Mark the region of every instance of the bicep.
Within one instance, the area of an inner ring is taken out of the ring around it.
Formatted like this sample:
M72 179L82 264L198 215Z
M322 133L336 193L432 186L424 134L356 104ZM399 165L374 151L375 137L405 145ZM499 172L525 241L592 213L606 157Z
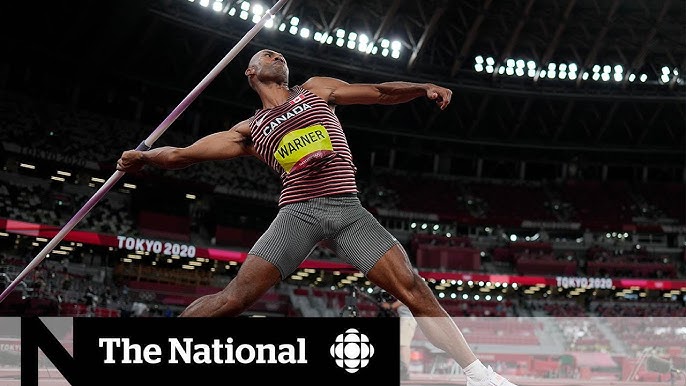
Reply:
M195 162L225 160L250 154L249 147L249 138L246 132L247 125L247 121L243 121L229 130L215 133L208 135L200 139L191 145L180 149L179 154L180 157L190 162Z
M378 88L372 84L351 84L335 78L321 77L313 77L303 84L303 88L307 89L322 98L330 104L340 105L363 104L369 104L378 103L382 96Z

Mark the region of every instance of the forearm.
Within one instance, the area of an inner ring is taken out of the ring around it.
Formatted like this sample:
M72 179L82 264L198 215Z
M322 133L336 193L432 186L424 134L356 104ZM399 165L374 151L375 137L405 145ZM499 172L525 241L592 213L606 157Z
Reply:
M149 151L140 152L140 161L144 164L153 166L164 169L180 169L188 166L192 163L187 161L181 155L178 147L165 146L149 150Z
M396 104L408 102L419 97L425 96L430 85L428 84L413 83L409 82L393 81L395 82L386 82L375 85L379 93L379 104Z

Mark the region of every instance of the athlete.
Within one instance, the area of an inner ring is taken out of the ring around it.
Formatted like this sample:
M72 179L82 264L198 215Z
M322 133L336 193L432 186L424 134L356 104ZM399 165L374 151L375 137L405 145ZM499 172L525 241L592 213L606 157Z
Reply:
M234 279L220 292L202 297L190 304L182 313L181 317L237 316L247 309L272 287L292 273L319 242L325 241L334 247L338 255L364 273L369 280L394 296L408 306L426 337L436 346L450 354L465 371L469 386L514 385L477 360L458 328L421 277L414 272L403 246L360 204L355 177L356 169L344 132L334 110L336 105L373 104L390 105L404 103L423 96L435 101L442 111L449 105L452 94L451 90L431 84L392 82L376 84L350 84L341 80L327 77L312 77L301 85L289 87L289 68L283 55L268 48L255 53L244 72L250 85L260 98L263 106L253 116L224 131L211 134L186 147L161 147L146 151L124 151L117 163L117 169L126 172L136 172L146 165L167 169L180 169L200 162L226 160L241 156L255 156L281 176L282 186L277 217L253 246Z

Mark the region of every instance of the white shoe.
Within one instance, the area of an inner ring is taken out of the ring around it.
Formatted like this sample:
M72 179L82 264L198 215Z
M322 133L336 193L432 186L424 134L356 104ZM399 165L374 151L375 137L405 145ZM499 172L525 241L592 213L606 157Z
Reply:
M491 366L488 366L488 370L489 374L485 380L480 382L477 382L467 377L467 386L517 386L500 375L495 372L494 371Z

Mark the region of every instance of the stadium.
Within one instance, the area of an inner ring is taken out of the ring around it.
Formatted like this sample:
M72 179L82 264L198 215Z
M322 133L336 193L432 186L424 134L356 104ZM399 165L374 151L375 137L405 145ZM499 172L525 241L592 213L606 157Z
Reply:
M365 84L399 81L435 84L453 90L452 103L443 111L427 97L396 105L336 106L352 154L361 204L404 246L410 260L482 361L519 385L659 385L686 382L686 22L686 2L665 0L463 1L431 0L290 0L161 136L154 146L186 146L211 133L226 130L261 109L261 101L245 79L251 56L262 49L276 49L289 61L291 87L316 75ZM1 35L5 52L0 60L0 289L5 289L116 170L117 158L149 135L275 2L236 0L147 0L105 3L95 2L2 3L3 26L19 25ZM48 316L111 318L175 318L198 297L220 291L235 277L251 249L277 215L281 181L278 174L252 156L167 170L150 167L125 175L0 304L0 317ZM296 270L249 308L245 317L398 317L387 308L393 299L325 244L320 244ZM405 385L464 385L464 371L416 330ZM0 329L0 382L15 380L16 338Z

